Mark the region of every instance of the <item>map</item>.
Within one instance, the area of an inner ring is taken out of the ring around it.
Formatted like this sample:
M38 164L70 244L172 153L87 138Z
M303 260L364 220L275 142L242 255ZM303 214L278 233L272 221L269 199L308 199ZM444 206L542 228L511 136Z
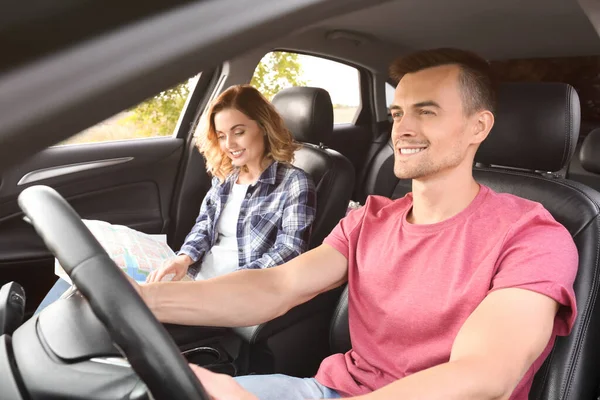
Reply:
M138 282L144 282L149 274L153 271L160 268L166 260L173 258L175 254L166 243L166 235L152 235L143 233L122 225L114 225L107 222L95 220L82 220L103 247L110 257L121 269ZM55 258L55 274L61 278L72 284L69 277L60 265L59 261ZM164 280L171 280L173 276L165 276Z

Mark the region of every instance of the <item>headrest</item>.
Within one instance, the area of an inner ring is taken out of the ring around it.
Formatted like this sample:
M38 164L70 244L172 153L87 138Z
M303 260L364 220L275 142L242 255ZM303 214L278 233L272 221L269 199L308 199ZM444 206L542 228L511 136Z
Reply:
M600 128L597 128L588 133L583 142L580 151L579 155L582 167L587 171L596 174L600 174Z
M332 132L333 128L333 108L330 96L328 92L322 88L304 87L291 87L283 90L276 94L272 100L273 104L284 120L285 124L297 141L302 142L310 143L318 145L325 142Z
M477 163L549 172L559 171L568 163L577 143L580 125L580 106L578 94L571 85L560 83L505 83L499 86L494 128L477 152L475 159Z

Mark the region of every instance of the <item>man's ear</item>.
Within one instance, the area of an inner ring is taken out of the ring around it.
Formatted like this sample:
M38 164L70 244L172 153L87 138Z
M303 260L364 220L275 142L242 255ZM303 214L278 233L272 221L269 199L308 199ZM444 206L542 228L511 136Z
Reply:
M473 144L479 144L486 139L494 124L494 117L493 113L487 110L479 112L474 116L474 133L472 137Z

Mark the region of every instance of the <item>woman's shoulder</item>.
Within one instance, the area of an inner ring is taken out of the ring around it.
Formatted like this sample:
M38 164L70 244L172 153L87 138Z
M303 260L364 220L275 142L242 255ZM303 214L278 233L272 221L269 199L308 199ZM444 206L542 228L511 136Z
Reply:
M222 180L216 176L212 176L211 181L211 185L213 190L220 190L227 184L231 184L231 181L233 181L238 178L234 171L227 176Z
M217 187L222 186L225 181L222 182L218 177L212 175L211 184L213 187Z
M288 163L278 163L277 168L277 174L280 182L298 181L306 182L313 186L314 184L310 175L302 169Z

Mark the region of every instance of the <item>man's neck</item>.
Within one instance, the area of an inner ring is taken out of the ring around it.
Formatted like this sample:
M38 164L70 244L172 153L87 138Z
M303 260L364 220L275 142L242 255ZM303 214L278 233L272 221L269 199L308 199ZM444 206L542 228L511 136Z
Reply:
M417 179L412 181L412 186L413 206L407 218L408 222L414 224L432 224L444 221L458 214L469 206L479 192L480 186L474 179L469 168L468 172L457 169L455 170L440 174L423 180Z

